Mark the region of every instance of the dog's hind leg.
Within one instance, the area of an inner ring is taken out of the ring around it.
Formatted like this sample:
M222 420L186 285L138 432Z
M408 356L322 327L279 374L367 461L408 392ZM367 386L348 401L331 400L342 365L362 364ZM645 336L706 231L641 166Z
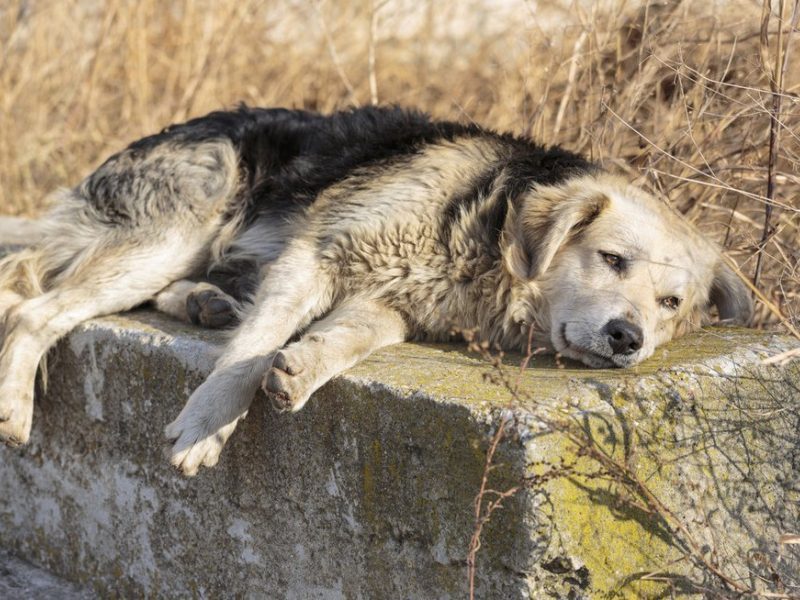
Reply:
M24 249L8 253L0 259L0 322L3 322L9 311L26 299L43 293L43 271L46 263L44 250L32 248L24 248Z
M212 245L226 227L225 214L237 191L238 172L235 152L229 143L217 141L183 146L164 143L148 150L130 149L111 158L77 188L62 195L59 207L46 219L46 233L40 245L29 250L25 261L9 260L0 279L18 287L20 269L35 272L34 284L21 295L24 299L8 309L4 323L4 341L0 359L0 438L10 444L22 444L29 439L33 409L33 391L37 368L42 357L55 342L81 322L94 317L128 309L148 301L162 289L207 264Z
M174 280L184 276L192 269L195 257L186 250L185 240L176 239L154 246L141 244L139 240L132 240L127 243L96 246L90 256L84 257L80 266L64 277L50 290L38 296L23 300L10 309L6 317L4 346L0 356L0 439L10 444L23 444L29 439L33 407L33 392L37 368L42 357L55 342L78 324L93 317L129 309L150 299L154 294Z
M188 323L210 328L222 328L232 326L237 322L240 305L238 301L213 284L206 282L198 282L182 279L171 284L157 294L153 301L155 308L160 311Z
M377 301L355 298L341 304L323 319L312 324L302 339L289 345L276 353L271 367L264 377L263 389L278 410L296 411L303 407L310 395L331 378L352 366L379 348L405 341L408 330L407 323L401 314Z
M209 467L215 465L222 448L240 420L246 413L257 391L264 373L271 363L273 353L285 344L295 332L304 328L315 318L329 309L332 301L330 274L320 268L314 247L298 240L288 248L281 258L271 265L267 276L259 287L254 303L220 358L208 379L196 389L177 418L166 427L165 433L172 446L171 463L188 475L194 475L202 464Z

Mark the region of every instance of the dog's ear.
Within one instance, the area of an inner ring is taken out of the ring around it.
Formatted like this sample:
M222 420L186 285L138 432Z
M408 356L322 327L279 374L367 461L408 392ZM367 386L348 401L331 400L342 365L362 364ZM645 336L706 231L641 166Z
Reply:
M536 280L546 272L557 252L568 240L594 221L608 205L610 201L606 194L596 193L565 197L549 189L547 194L535 189L524 199L518 209L510 207L504 231L506 246L504 250L504 258L507 269L518 278L526 280Z
M714 277L709 294L709 302L716 306L718 311L720 320L732 324L747 324L752 316L753 308L750 291L743 281L726 263L721 256L715 266Z

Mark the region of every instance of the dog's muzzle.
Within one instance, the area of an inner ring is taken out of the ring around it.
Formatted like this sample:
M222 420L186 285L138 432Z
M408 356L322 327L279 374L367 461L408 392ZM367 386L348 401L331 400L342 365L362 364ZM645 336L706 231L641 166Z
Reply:
M643 340L643 333L641 328L637 325L626 320L620 319L612 319L603 328L602 332L607 338L608 343L614 355L620 355L625 356L633 354L642 348Z

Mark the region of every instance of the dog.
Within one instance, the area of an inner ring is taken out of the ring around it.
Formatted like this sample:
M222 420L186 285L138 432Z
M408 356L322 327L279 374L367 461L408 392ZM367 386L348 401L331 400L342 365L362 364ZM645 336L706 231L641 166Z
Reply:
M0 262L0 299L4 341L0 361L0 437L11 445L27 443L31 428L34 382L40 360L56 341L84 320L152 302L158 309L189 322L212 327L238 325L208 378L196 389L176 419L165 428L173 465L189 476L217 463L221 450L261 386L278 410L297 411L322 384L379 348L407 340L445 340L456 330L473 330L489 344L512 351L524 348L531 330L544 337L554 351L592 367L630 367L649 357L657 346L700 325L715 305L720 320L746 322L752 311L750 294L711 242L659 200L571 152L468 124L434 120L420 112L393 107L366 107L324 115L298 110L241 107L173 125L114 154L75 188L58 192L54 209L41 221L42 240Z

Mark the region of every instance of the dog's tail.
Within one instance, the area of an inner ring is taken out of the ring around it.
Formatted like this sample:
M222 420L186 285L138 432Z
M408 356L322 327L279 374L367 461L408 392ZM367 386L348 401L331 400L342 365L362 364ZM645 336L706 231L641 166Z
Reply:
M43 268L41 251L34 248L24 248L14 251L14 249L0 260L0 315L4 315L7 311L20 301L39 295L43 293L45 269Z
M0 315L5 316L6 312L20 301L43 293L43 285L47 269L44 263L42 252L36 248L36 244L43 238L44 230L42 222L14 217L0 217L0 279Z
M7 314L22 301L42 294L45 290L46 280L51 271L51 266L46 258L46 254L38 245L44 238L44 222L13 217L0 217L0 282L0 344L5 336ZM43 391L47 386L47 370L46 357L42 357L39 368L40 380Z
M35 244L43 238L44 234L44 228L43 221L18 217L4 216L0 216L0 243L4 246L29 246Z

